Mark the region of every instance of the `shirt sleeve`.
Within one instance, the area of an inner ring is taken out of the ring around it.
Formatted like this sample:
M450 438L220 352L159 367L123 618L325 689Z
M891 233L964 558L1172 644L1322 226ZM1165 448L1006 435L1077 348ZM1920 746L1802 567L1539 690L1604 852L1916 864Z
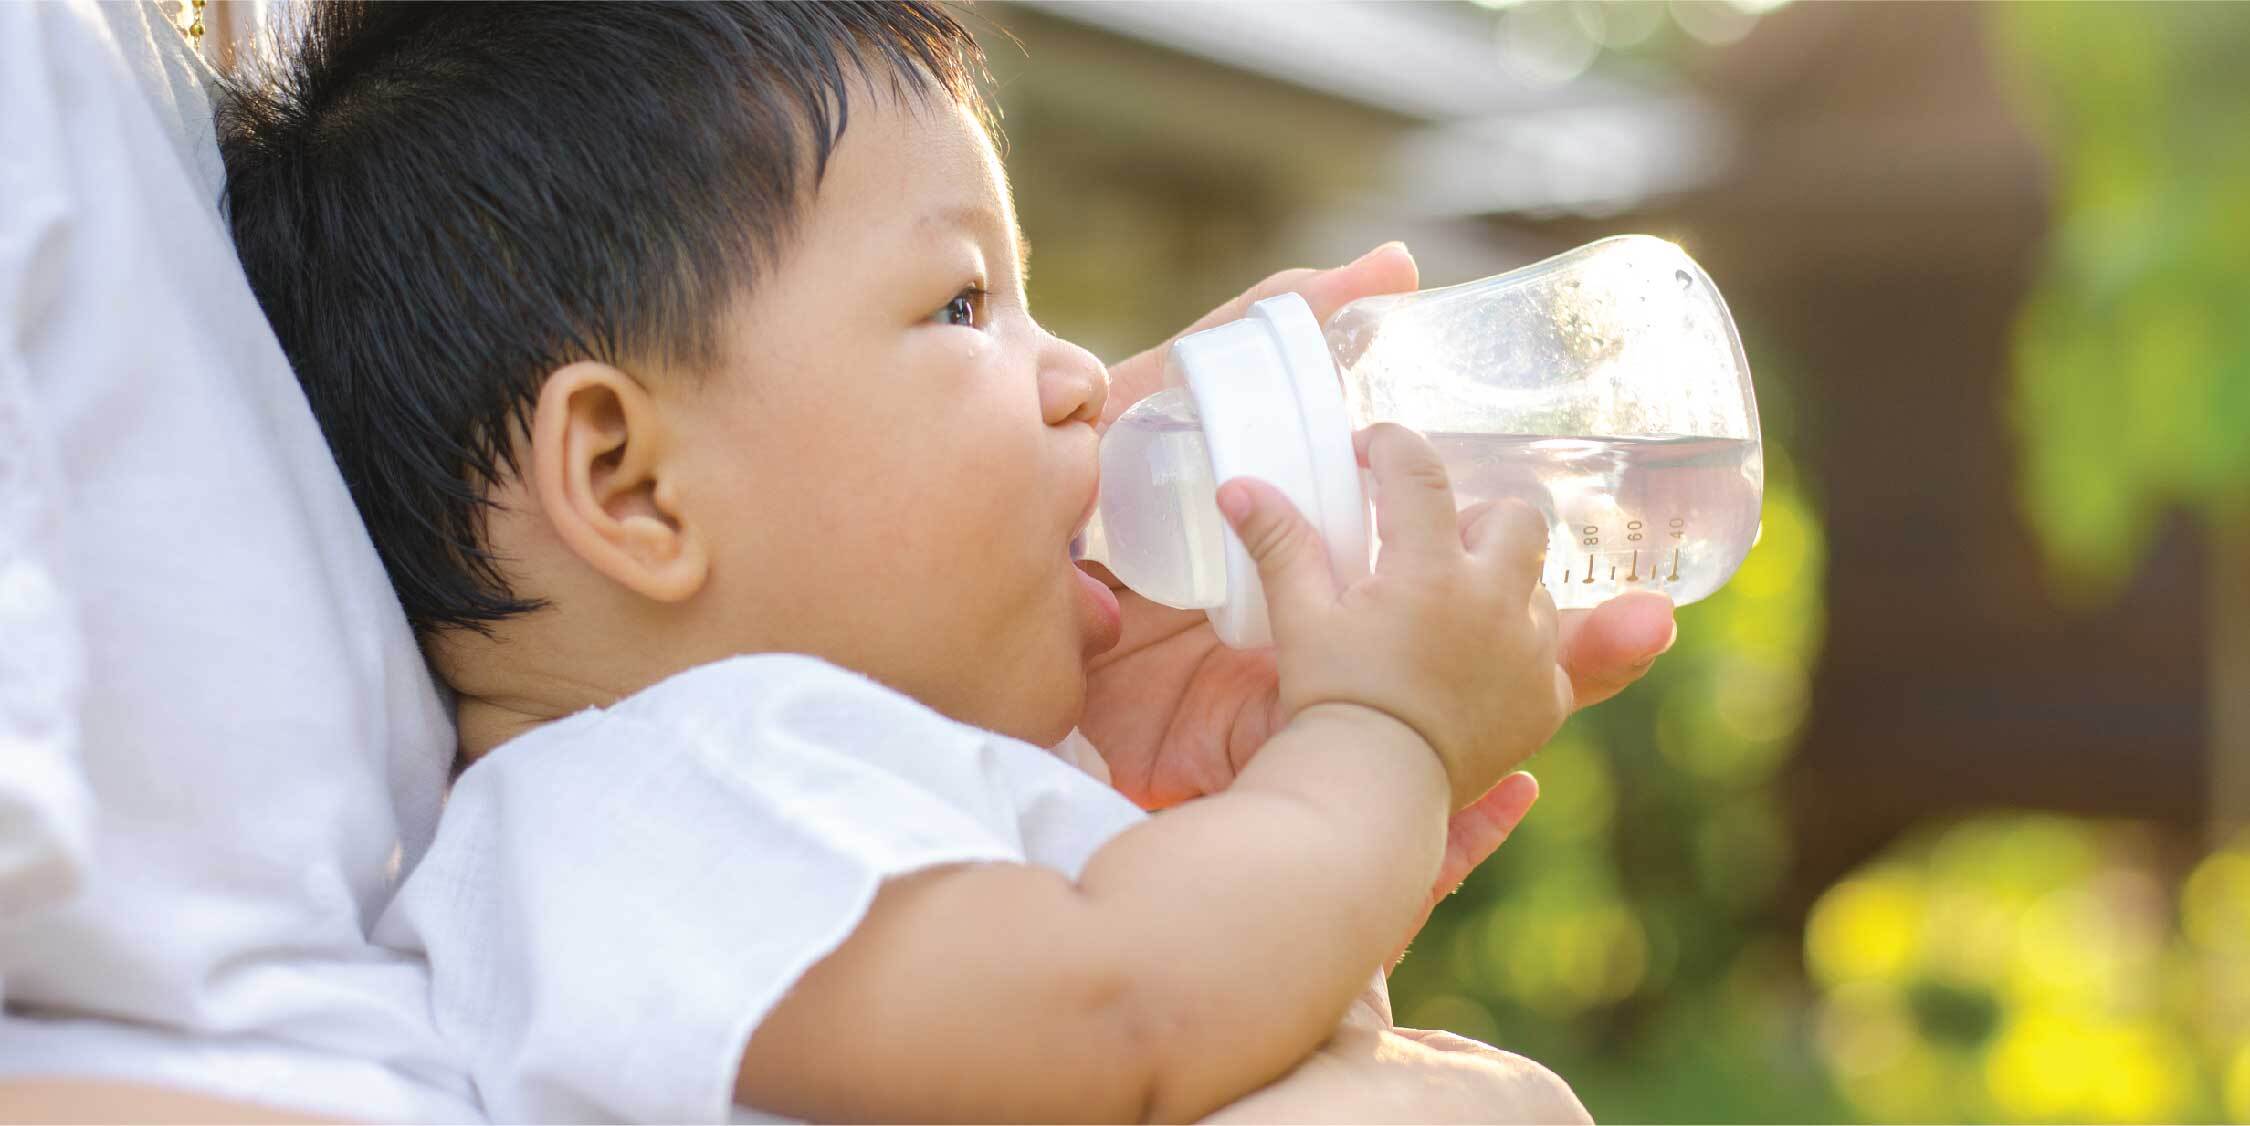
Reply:
M884 879L936 865L981 861L1026 862L1023 804L1052 805L1056 785L1102 787L1037 748L963 726L857 676L804 657L738 657L682 675L611 708L554 723L499 748L462 775L442 820L436 842L377 929L380 940L426 949L433 971L435 1012L443 1036L466 1056L488 1113L500 1121L727 1121L741 1053L752 1031L800 976L852 933ZM1105 833L1139 816L1120 798Z

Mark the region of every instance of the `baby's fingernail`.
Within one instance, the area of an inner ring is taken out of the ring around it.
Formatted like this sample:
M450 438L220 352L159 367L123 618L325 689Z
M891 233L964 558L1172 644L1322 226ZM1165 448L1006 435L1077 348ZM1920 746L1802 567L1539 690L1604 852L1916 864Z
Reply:
M1250 499L1242 486L1230 484L1217 489L1216 499L1218 506L1224 515L1232 522L1239 523L1248 512L1250 507Z

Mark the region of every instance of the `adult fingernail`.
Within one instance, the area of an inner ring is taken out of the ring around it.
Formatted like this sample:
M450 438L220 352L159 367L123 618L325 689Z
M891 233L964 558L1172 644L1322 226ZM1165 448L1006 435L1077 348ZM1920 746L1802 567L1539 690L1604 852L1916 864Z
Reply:
M1400 252L1412 255L1403 241L1393 240L1384 243L1363 254L1351 264L1355 266L1370 260L1395 246Z

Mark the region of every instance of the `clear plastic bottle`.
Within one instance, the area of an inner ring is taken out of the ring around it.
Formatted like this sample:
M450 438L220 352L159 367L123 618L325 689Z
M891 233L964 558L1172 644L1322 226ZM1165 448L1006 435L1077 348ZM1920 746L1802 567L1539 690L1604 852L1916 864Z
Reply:
M1207 610L1228 644L1263 644L1269 637L1254 567L1215 508L1215 485L1243 473L1278 485L1322 531L1340 582L1366 574L1373 549L1365 486L1350 449L1350 432L1376 421L1395 421L1428 435L1446 463L1459 504L1515 496L1540 509L1551 525L1545 580L1559 607L1587 607L1628 589L1656 589L1685 604L1711 594L1735 572L1757 536L1763 485L1762 445L1750 375L1731 316L1708 276L1677 246L1645 235L1606 239L1510 273L1457 286L1353 302L1321 328L1295 294L1260 302L1245 319L1180 339L1166 360L1170 388L1136 404L1113 424L1102 443L1102 497L1079 554L1102 562L1135 591L1166 605Z

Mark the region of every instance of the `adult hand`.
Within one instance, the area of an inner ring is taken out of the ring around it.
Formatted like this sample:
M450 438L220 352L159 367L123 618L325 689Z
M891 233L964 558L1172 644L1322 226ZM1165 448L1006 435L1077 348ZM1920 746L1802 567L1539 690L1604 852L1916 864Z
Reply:
M1452 1033L1391 1027L1387 1009L1363 1002L1348 1015L1335 1037L1284 1077L1204 1118L1205 1123L1583 1123L1592 1121L1566 1082L1535 1062Z
M1233 651L1219 642L1204 613L1164 608L1124 589L1095 564L1088 567L1117 588L1125 626L1119 645L1090 664L1088 698L1080 729L1103 755L1116 788L1146 808L1161 808L1224 789L1277 727L1277 679L1271 650ZM1675 636L1669 599L1659 593L1637 591L1590 611L1565 611L1559 618L1558 661L1571 678L1579 708L1607 699L1640 677ZM1188 333L1241 317L1253 302L1286 292L1299 292L1322 321L1352 299L1417 288L1419 274L1405 246L1391 242L1342 267L1326 270L1293 270L1274 275L1190 326ZM1439 892L1448 892L1505 837L1499 817L1513 804L1528 807L1530 797L1506 783L1455 816ZM1113 366L1104 426L1137 400L1163 388L1162 361L1170 341Z
M1449 1031L1396 1028L1386 985L1378 979L1355 999L1329 1041L1285 1076L1202 1120L1207 1123L1584 1123L1592 1120L1565 1081L1535 1062ZM1496 809L1502 835L1516 823L1537 793L1528 776L1516 773L1495 787L1494 793L1515 792L1518 799Z

